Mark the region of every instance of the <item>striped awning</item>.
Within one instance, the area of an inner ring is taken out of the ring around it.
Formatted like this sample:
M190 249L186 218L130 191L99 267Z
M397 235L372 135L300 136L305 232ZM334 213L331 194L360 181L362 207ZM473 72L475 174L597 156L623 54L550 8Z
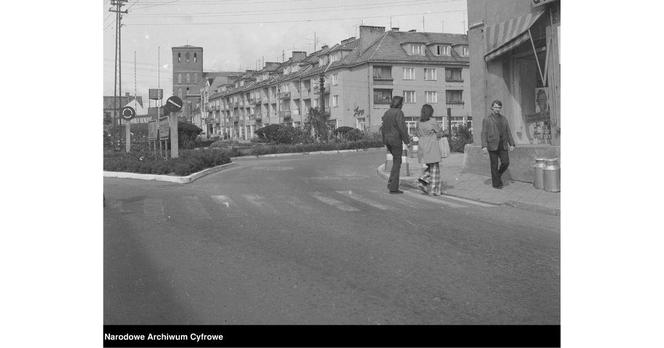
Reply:
M531 13L502 22L485 28L485 61L489 61L516 47L525 41L529 39L529 35L528 30L545 11L540 11L535 13Z

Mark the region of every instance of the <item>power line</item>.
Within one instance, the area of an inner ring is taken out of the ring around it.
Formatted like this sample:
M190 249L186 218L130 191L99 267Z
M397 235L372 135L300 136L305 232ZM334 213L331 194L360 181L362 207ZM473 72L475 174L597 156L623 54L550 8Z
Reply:
M379 18L384 18L386 15L378 15L374 16L350 17L329 18L313 19L284 20L262 21L224 22L213 22L191 23L127 23L127 25L134 26L176 26L189 25L193 26L198 25L223 25L246 24L258 24L281 23L311 22L343 21L364 19ZM430 12L429 14L438 14L458 12L464 12L467 10L447 10L445 11ZM392 15L394 17L413 16L415 15L420 16L421 12L411 13Z

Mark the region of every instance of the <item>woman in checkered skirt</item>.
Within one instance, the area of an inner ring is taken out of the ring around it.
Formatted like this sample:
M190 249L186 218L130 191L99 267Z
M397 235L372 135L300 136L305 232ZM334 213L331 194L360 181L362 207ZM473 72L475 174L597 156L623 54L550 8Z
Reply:
M442 154L440 149L439 140L443 134L441 126L432 118L433 112L433 107L428 104L423 104L421 111L421 116L420 121L417 127L417 134L419 138L418 147L418 158L420 163L425 163L427 167L424 171L422 176L418 180L418 186L424 193L436 196L441 194L440 162L442 158Z

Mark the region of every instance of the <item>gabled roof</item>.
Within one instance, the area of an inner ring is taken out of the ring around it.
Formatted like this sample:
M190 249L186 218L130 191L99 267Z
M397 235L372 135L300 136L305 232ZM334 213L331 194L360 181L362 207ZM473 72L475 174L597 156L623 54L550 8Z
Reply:
M115 97L113 96L104 96L103 99L103 109L114 109L115 107ZM130 102L134 100L134 96L117 96L118 99L120 107L122 107L126 105ZM143 96L138 96L136 99L139 105L143 106L142 97Z
M363 52L359 53L359 56L346 64L356 64L370 62L448 62L469 63L469 57L460 57L453 50L451 56L439 56L433 55L429 49L425 50L425 56L410 55L404 50L403 45L410 43L419 43L426 44L428 49L435 44L448 44L453 45L468 44L467 36L463 34L429 33L387 31Z

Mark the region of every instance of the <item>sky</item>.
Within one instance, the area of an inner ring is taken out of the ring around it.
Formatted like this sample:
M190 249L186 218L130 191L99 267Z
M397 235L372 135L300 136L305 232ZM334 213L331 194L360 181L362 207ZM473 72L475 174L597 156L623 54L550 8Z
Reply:
M163 88L165 97L172 94L172 66L171 47L187 44L204 48L203 71L243 71L260 67L260 61L282 61L282 57L289 58L293 50L310 53L324 45L331 46L349 37L358 37L359 25L398 27L403 31L414 29L418 31L456 33L464 33L467 26L466 0L218 0L129 0L123 8L129 12L123 15L121 39L122 67L122 94L129 93L147 97L147 88ZM112 96L114 91L115 13L108 12L111 7L110 0L103 1L103 95Z

